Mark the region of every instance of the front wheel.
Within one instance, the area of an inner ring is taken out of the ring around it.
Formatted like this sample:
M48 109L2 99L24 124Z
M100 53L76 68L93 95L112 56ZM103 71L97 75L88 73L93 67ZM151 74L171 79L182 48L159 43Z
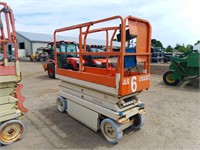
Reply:
M23 125L22 121L18 120L9 120L11 121L4 122L0 127L0 143L4 145L8 145L11 144L20 139L23 137L25 130L24 123Z
M48 63L47 70L49 78L55 79L55 64L51 63L49 65Z
M100 129L103 135L109 143L115 144L116 143L122 138L123 134L123 132L118 123L117 124L114 120L107 118L105 119L101 122Z
M175 79L174 79L171 77L173 73L173 71L169 71L165 72L163 76L163 80L165 84L173 86L177 85L180 81L181 80Z
M59 96L56 101L56 104L59 111L62 112L62 113L66 111L67 107L67 103L66 99L60 96Z

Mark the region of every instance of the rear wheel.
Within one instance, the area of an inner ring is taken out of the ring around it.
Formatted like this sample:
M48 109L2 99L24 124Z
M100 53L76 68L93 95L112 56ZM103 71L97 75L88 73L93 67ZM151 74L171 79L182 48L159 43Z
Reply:
M55 64L54 63L50 63L49 65L48 63L47 69L49 78L55 79Z
M144 116L143 114L137 114L133 116L134 123L131 127L136 130L140 129L141 127L144 123L144 119L145 121Z
M39 54L36 58L37 61L40 61L40 57Z
M173 86L177 85L180 81L181 80L175 79L174 79L171 77L173 73L173 71L169 71L165 72L163 76L163 80L165 84Z
M0 127L0 143L4 145L8 145L13 143L18 140L21 139L25 131L25 128L23 123L19 120L9 120L11 121L4 122Z

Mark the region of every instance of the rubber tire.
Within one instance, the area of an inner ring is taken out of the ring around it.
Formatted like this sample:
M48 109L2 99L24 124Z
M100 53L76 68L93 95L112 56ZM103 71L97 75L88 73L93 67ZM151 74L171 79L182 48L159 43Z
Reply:
M49 78L54 79L55 79L55 64L54 63L50 63L49 65L48 63L47 70ZM49 70L52 69L52 72Z
M66 112L67 107L67 103L66 99L60 96L59 96L56 101L56 105L59 111L63 113ZM61 101L62 107L59 107L60 104L59 104Z
M40 61L40 56L37 56L39 57L35 60Z
M113 120L109 118L104 119L101 123L100 126L100 128L101 132L105 138L108 142L114 144L118 143L118 141L122 138L123 134L123 132L120 127L118 123L117 123ZM110 126L111 124L114 130L116 134L117 133L116 137L113 139L109 138L106 134L104 128L104 127L106 123L110 123Z
M131 125L132 129L137 130L141 128L144 124L144 122L145 118L143 114L137 114L133 116L133 120L134 119L138 119L139 123L138 121L137 123L132 125L132 127ZM137 117L138 118L136 118L136 117Z
M164 73L163 77L163 81L166 85L175 86L181 81L177 79L178 80L174 80L174 82L169 82L167 81L167 77L169 74L173 74L173 71L168 71Z
M5 142L1 141L1 138L0 140L0 144L5 145L9 145L23 138L23 137L25 133L25 126L23 122L19 120L15 119L16 120L11 120L7 121L2 124L1 123L0 129L0 133L2 129L6 126L11 123L18 123L22 126L23 130L21 134L18 138L11 142Z

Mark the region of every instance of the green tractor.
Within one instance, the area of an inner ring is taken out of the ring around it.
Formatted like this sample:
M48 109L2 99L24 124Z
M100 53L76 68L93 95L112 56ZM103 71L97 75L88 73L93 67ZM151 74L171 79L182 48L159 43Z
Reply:
M200 53L197 51L196 51L192 50L194 51L189 51L184 53L182 56L178 57L171 57L171 62L172 60L171 66L170 64L169 69L168 71L164 73L163 78L164 83L168 85L174 86L176 85L186 77L195 77L191 79L193 79L197 77L199 77L200 60L199 57Z

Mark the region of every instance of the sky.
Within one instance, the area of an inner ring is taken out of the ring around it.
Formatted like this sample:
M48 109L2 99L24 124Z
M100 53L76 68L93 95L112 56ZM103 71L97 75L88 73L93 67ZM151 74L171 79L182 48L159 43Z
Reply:
M152 38L159 40L165 48L170 44L173 48L177 44L189 44L194 45L200 38L200 0L5 0L6 3L13 9L15 18L16 30L21 31L53 34L55 29L68 26L86 22L93 21L100 19L117 15L124 17L130 15L148 20L151 24L152 28ZM97 39L101 39L103 37L96 37Z

